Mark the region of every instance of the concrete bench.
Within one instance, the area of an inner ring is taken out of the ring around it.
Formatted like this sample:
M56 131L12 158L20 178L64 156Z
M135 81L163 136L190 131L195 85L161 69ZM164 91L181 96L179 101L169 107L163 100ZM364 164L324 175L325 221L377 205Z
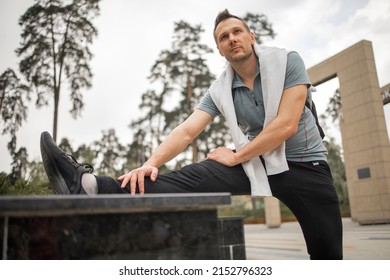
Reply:
M217 206L231 203L230 193L203 193L201 194L154 194L130 196L126 195L98 195L94 196L78 195L22 196L0 196L0 234L2 259L245 259L245 249L242 218L229 218L217 219Z

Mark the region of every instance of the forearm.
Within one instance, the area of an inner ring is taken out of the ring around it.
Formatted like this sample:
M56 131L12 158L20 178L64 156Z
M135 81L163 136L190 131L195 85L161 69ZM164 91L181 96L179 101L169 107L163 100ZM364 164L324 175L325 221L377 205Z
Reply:
M159 146L153 154L147 161L144 165L148 164L153 166L158 167L174 158L178 155L197 137L212 120L212 116L204 111L199 110L195 110L186 120L172 131L168 136Z
M186 135L185 131L179 126L172 131L167 137L158 147L152 155L145 163L144 165L148 164L157 167L159 167L167 162L171 160L181 153L193 140L190 136Z
M255 157L261 156L270 151L271 151L279 146L290 137L295 134L296 130L293 126L283 123L279 120L276 120L268 126L254 139L239 151L235 154L236 160L236 164L240 163L245 162Z

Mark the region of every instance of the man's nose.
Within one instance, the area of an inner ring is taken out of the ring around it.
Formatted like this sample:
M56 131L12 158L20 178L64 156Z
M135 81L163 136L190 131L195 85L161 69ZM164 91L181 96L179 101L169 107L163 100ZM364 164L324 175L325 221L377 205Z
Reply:
M235 35L234 34L230 34L229 37L230 43L236 43L237 39Z

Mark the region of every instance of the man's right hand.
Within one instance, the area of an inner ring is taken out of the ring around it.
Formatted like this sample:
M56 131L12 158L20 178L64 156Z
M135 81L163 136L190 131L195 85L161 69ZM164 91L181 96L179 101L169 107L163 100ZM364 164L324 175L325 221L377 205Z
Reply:
M130 181L130 192L133 196L136 192L136 187L138 182L139 192L144 195L144 178L146 177L150 177L151 181L155 181L158 175L158 168L149 164L146 163L141 167L135 169L129 172L118 177L118 180L122 181L121 188L125 188L128 182L129 183Z

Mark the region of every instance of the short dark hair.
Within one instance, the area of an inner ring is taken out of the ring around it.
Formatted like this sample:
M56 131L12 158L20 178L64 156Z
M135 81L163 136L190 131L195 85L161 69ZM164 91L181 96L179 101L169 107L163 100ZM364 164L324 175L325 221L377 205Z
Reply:
M215 40L215 31L218 25L223 21L229 18L234 18L240 20L243 24L245 28L249 33L250 31L250 29L248 25L245 20L240 17L237 16L232 14L227 10L229 9L225 9L218 14L215 20L214 26L214 30L213 32Z

